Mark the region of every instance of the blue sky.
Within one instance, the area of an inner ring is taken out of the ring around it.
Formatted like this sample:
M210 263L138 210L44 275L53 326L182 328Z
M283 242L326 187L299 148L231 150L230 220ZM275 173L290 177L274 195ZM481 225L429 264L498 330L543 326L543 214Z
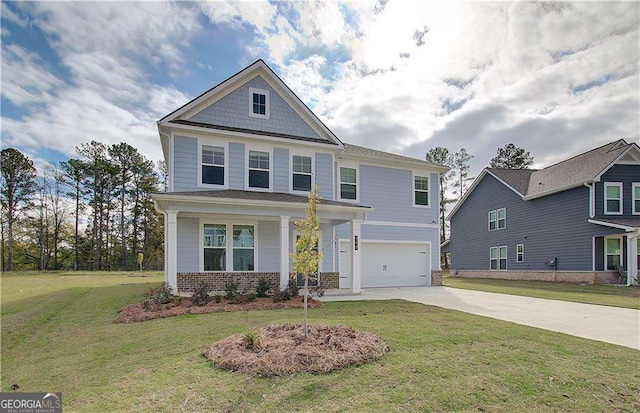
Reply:
M640 123L640 2L509 3L378 0L374 1L266 2L2 2L1 17L2 55L1 99L2 147L18 147L40 165L74 156L74 147L93 139L109 144L124 141L138 148L148 159L159 160L162 156L155 121L261 57L343 141L422 158L429 148L444 145L454 152L464 146L473 155L472 172L477 175L499 148L511 142L530 150L538 168L619 138L638 142Z

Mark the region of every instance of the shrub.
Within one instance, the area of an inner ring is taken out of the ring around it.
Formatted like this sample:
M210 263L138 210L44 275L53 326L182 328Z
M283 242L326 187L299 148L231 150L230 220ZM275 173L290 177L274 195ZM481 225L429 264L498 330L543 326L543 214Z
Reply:
M262 278L260 278L258 282L258 285L256 289L256 296L259 297L266 297L268 293L272 288L272 286L271 282L266 279Z
M205 281L201 281L195 289L191 297L192 303L197 306L201 306L207 304L211 299L210 295L211 289Z
M297 280L295 279L290 279L288 285L287 290L289 293L289 299L299 296L299 292L300 288L297 285Z
M150 288L144 295L145 300L143 305L146 309L150 306L160 307L158 306L168 304L173 301L174 297L172 293L172 288L169 284L165 282L161 287L157 288Z
M246 348L252 350L256 349L260 344L260 340L257 332L253 330L251 330L244 334L243 338L245 343Z
M224 287L225 295L226 299L231 303L233 303L237 302L239 297L238 288L239 286L237 282L233 280L231 280L225 284L225 289Z
M318 297L322 297L325 293L328 288L327 287L327 282L325 281L325 277L319 277L317 284L314 286L310 287L310 292L312 296L314 295Z
M220 303L222 298L222 296L218 294L215 294L214 297L213 297L216 303Z
M249 293L245 295L245 302L251 302L255 301L257 297L256 293Z
M291 295L290 294L289 289L286 289L281 291L279 290L274 292L274 293L271 298L274 303L287 301L291 299Z

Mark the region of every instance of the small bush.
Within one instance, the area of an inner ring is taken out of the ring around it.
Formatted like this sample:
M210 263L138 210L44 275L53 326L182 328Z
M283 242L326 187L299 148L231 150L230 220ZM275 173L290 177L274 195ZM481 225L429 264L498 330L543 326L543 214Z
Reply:
M174 297L172 293L172 288L169 284L165 282L161 287L157 288L151 288L144 295L145 300L143 304L144 308L149 308L150 306L157 307L173 302Z
M231 280L225 284L225 290L224 288L226 298L230 303L234 303L238 301L239 296L238 289L239 286L237 282L233 280Z
M210 295L211 289L205 281L201 281L195 289L191 297L192 303L197 306L202 306L208 303L211 299Z
M295 279L290 279L288 285L287 290L289 294L290 299L299 296L299 292L300 288L297 285L297 280Z
M325 293L328 288L327 287L327 282L325 281L325 277L319 277L317 284L314 286L310 287L310 292L312 296L314 295L318 297L322 297Z
M291 296L288 289L284 289L286 290L279 291L275 291L271 298L273 303L288 301L291 299Z
M215 294L214 297L213 297L216 303L220 303L222 298L222 296L218 294Z
M272 288L272 286L271 282L263 278L259 278L258 285L256 289L256 296L259 297L266 297L268 293Z
M252 350L256 349L260 344L260 340L257 332L253 330L251 330L244 334L244 339L245 345L247 349Z
M245 295L245 302L251 302L255 301L257 297L256 293L249 293Z

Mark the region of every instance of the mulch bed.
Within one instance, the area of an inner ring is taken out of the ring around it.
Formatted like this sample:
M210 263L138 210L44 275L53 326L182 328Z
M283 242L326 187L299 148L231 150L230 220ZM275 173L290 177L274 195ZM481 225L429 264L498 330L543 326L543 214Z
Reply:
M213 344L206 350L205 355L215 368L236 371L257 376L282 376L300 372L323 373L380 359L390 349L380 336L370 333L357 331L350 327L338 326L309 325L309 336L304 338L301 324L269 325L254 331L256 338L254 348L249 348L244 334L237 334L226 338Z
M116 323L130 323L150 320L160 318L164 318L188 314L203 314L219 312L247 311L256 310L299 308L303 307L303 297L296 297L288 301L278 302L274 302L269 298L258 298L251 302L231 304L224 298L218 303L213 300L202 306L194 306L189 298L184 298L180 301L168 304L155 308L145 308L142 303L138 303L127 306L120 310L119 315L114 321ZM318 308L323 306L322 302L312 299L308 299L308 308Z

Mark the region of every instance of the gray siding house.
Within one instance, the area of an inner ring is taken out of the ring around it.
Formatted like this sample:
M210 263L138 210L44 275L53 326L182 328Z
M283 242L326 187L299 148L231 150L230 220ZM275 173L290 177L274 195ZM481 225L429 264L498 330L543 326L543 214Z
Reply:
M292 275L290 254L294 249L296 238L295 221L304 217L309 190L317 186L322 200L318 209L321 226L319 249L324 253L319 275L330 288L345 288L357 294L364 287L431 285L431 270L439 270L438 175L449 168L421 160L342 143L261 59L158 121L157 125L169 176L169 191L153 195L155 207L165 215L165 279L179 293L189 293L202 279L219 291L232 278L244 289L253 289L261 277L284 289Z
M640 228L640 151L637 144L618 140L540 170L513 170L490 168L484 170L448 216L451 224L451 235L448 249L451 253L451 270L463 277L498 278L579 282L602 282L636 284L640 259L638 239ZM622 277L618 268L624 269Z

